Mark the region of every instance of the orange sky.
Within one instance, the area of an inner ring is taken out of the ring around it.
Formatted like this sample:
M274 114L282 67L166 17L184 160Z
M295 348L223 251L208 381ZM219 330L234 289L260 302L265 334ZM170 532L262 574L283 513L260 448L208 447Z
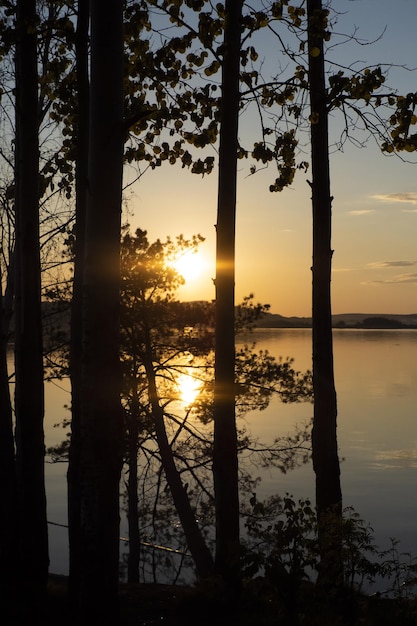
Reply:
M384 156L372 140L363 150L347 144L343 153L334 151L331 158L333 209L333 275L332 284L333 312L398 313L417 313L417 163L405 163L394 156ZM271 194L267 188L276 176L272 168L249 177L249 162L239 161L236 260L236 301L253 292L257 301L271 304L271 311L285 315L309 316L311 312L311 214L310 189L306 181L308 174L299 173L292 187L280 193ZM203 179L177 167L165 166L146 173L128 194L128 205L133 214L128 219L133 226L148 230L150 239L199 233L207 239L200 247L206 268L182 289L179 295L182 299L212 299L214 295L215 232L217 193L217 174L213 173ZM417 2L413 0L397 0L395 12L390 0L347 2L348 15L339 17L345 32L356 23L361 23L360 33L368 39L374 38L388 25L382 40L368 47L353 47L345 52L367 63L382 62L417 65L414 27L417 22ZM416 91L417 73L395 70L390 79L402 92ZM240 133L251 133L251 118L242 118ZM330 123L334 134L337 120L331 118Z

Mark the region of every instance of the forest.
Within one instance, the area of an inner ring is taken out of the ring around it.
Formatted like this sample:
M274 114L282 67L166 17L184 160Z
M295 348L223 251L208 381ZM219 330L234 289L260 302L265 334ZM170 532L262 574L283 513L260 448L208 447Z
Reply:
M0 4L1 98L0 199L1 249L0 492L5 505L0 520L0 583L2 624L176 624L414 624L417 617L415 598L371 599L361 593L361 582L381 576L399 583L399 563L376 550L366 522L343 504L337 436L337 404L333 358L331 285L332 265L332 203L330 169L329 116L340 116L339 146L376 140L382 152L406 160L417 149L417 92L401 93L389 85L389 67L329 64L326 56L338 32L338 8L321 0L225 0L224 4L201 0L10 0ZM236 302L237 169L245 160L255 185L258 171L269 168L271 193L280 193L301 173L309 177L312 213L312 370L299 371L290 357L276 359L250 341L250 332L269 310L250 295ZM181 302L176 294L184 279L174 260L202 245L202 234L186 237L172 233L152 241L144 228L132 229L125 215L126 190L153 169L184 168L191 177L217 176L216 266L214 302ZM50 573L45 481L45 458L67 463L69 575L63 582ZM254 409L262 410L276 395L283 403L312 402L312 422L267 445L246 431L241 418ZM247 458L255 465L288 471L311 458L315 479L315 502L294 500L289 493L260 501ZM60 446L45 450L45 381L69 378L72 400ZM263 34L271 35L284 60L274 74L265 74ZM127 515L129 533L127 560L120 563L120 516ZM194 388L188 403L180 403L179 382L184 375ZM244 133L243 122L245 112L254 111L251 133ZM158 550L144 551L151 528ZM405 574L409 582L415 574L415 564ZM355 41L355 32L342 37Z

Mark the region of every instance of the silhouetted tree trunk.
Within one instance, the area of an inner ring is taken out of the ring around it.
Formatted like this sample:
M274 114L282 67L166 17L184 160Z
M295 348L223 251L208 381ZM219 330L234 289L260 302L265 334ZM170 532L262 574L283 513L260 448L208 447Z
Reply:
M234 593L239 589L239 553L240 549L239 528L238 462L235 410L235 342L234 321L235 299L235 234L238 134L240 49L242 0L227 0L225 6L226 21L225 25L222 78L221 125L220 133L217 230L216 266L215 369L214 402L214 435L213 466L216 518L216 545L215 568Z
M0 492L2 496L2 501L5 505L0 516L0 595L3 599L3 616L5 620L10 620L16 606L15 593L17 589L17 576L19 569L19 564L16 555L16 548L18 540L18 524L15 455L11 398L10 394L8 361L9 329L13 306L14 293L13 252L7 270L7 274L4 279L5 288L3 294L3 276L0 276L0 388ZM2 242L6 247L8 243Z
M89 152L88 184L83 292L82 374L80 426L80 461L82 556L80 575L80 603L82 624L115 625L118 621L119 533L119 484L122 461L123 427L120 399L121 379L119 363L120 241L123 152L123 21L121 0L109 0L104 4L98 0L90 0L91 31L91 50Z
M80 437L81 381L82 321L82 286L84 266L84 251L88 166L88 129L89 107L88 48L89 0L78 0L76 43L77 106L75 130L76 157L75 174L76 198L74 265L73 288L71 307L70 366L71 390L71 439L69 451L68 482L69 565L69 596L75 601L78 592L80 580L81 521L80 484Z
M41 313L41 279L39 233L39 185L38 93L36 17L36 0L19 0L17 4L16 80L16 147L15 151L16 199L16 240L15 365L16 461L20 525L19 530L19 559L23 583L21 593L29 621L37 621L38 604L46 588L49 561L44 474L44 458L45 452L43 422L44 415L43 360Z
M310 85L311 120L313 239L313 302L312 306L313 334L313 368L314 414L312 441L313 464L316 477L316 494L321 562L319 580L326 585L339 585L342 581L341 546L338 528L342 512L342 500L337 439L337 405L334 378L331 303L331 223L332 211L331 206L328 137L328 117L326 95L323 38L327 22L320 0L307 0L308 18L309 79Z

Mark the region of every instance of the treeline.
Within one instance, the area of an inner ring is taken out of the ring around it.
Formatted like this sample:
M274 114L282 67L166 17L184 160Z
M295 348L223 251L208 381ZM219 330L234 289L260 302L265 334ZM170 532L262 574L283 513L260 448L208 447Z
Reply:
M333 328L352 328L399 329L413 329L417 328L417 319L416 315L395 315L385 316L381 315L367 316L362 314L332 315L332 324ZM312 328L312 318L286 317L265 312L256 324L258 328Z
M357 322L353 325L349 325L342 320L337 322L334 327L337 328L345 328L368 329L417 329L417 324L406 324L398 319L379 316L364 318L361 322Z
M417 315L392 315L388 316L380 315L367 316L356 314L340 315L332 315L332 328L365 329L417 329ZM178 318L183 320L185 326L193 327L205 323L211 323L214 329L214 302L202 301L193 301L187 302L175 301L170 305ZM68 333L70 325L70 301L43 301L42 306L42 313L44 321L44 333L45 341L51 334L56 340L56 332L60 331ZM286 317L263 310L254 321L254 328L312 328L312 317ZM13 342L13 319L10 326L11 340ZM239 315L239 305L236 310L236 314Z

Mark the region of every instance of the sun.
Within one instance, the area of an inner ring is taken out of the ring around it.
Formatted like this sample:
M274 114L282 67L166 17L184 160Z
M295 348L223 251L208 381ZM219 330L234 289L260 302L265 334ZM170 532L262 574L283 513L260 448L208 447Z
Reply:
M196 251L189 250L180 255L176 260L172 262L172 265L177 272L184 278L186 282L193 281L199 278L204 273L205 267L205 263L201 254Z
M202 385L201 381L195 378L191 375L187 373L184 373L179 375L176 382L178 386L180 398L183 404L188 406L192 404L198 395Z

